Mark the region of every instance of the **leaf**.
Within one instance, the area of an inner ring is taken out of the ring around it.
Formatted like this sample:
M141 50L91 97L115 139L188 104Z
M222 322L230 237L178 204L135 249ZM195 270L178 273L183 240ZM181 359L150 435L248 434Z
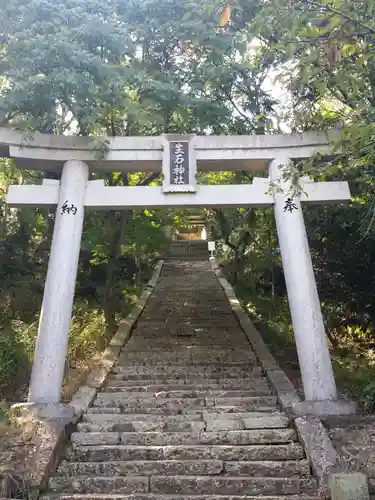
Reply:
M228 25L230 20L231 13L231 9L229 6L225 6L220 16L219 22L219 26L222 27L224 27Z

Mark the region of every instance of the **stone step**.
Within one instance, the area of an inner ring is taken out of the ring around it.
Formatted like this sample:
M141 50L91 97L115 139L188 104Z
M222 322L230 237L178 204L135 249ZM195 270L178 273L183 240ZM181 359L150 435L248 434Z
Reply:
M179 378L167 377L156 377L153 379L148 379L126 380L124 374L111 374L108 379L108 384L113 385L120 384L121 387L132 386L163 385L184 385L196 387L197 389L201 387L219 386L221 388L238 388L257 387L258 381L263 384L266 382L269 388L268 380L263 377L239 378L206 378L203 382L201 377L183 377Z
M270 496L269 495L260 497L258 495L254 496L231 496L217 494L215 495L183 495L151 494L132 494L128 495L120 494L111 494L91 493L87 495L83 494L65 493L59 494L50 494L43 496L43 500L318 500L317 496L313 494L308 494L288 495L286 498L284 495ZM370 500L375 500L372 496Z
M281 477L266 477L246 478L235 476L115 476L98 476L88 477L77 476L70 478L56 476L49 481L50 488L54 491L69 491L79 493L88 493L93 492L110 493L117 492L121 493L152 492L160 494L171 494L182 493L187 495L201 494L242 495L281 494L288 495L301 493L316 490L316 483L313 479L294 477L287 478Z
M249 356L253 354L248 345L239 345L235 350L230 348L230 344L221 346L219 350L215 351L216 344L213 339L212 342L207 342L203 345L196 343L195 339L186 332L185 335L186 338L179 340L176 339L165 342L161 339L149 339L147 343L159 343L159 349L148 349L146 345L143 347L137 343L133 345L127 345L122 351L121 356L125 358L126 356L133 357L140 356L140 363L145 359L143 356L150 356L151 358L158 358L163 355L163 350L169 350L170 354L165 358L172 359L188 359L192 362L203 363L210 359L214 364L215 358L222 359L224 363L227 355L235 361L239 361L238 356L242 356L246 359L242 362L249 362Z
M275 406L277 403L277 396L268 395L246 396L242 395L235 397L217 397L199 398L195 396L175 397L166 397L160 394L155 396L147 393L137 394L129 394L121 392L100 392L97 396L93 404L97 407L108 407L121 408L125 405L128 407L147 408L151 407L158 408L174 409L190 407L218 407L229 406L233 407L237 406L249 408L256 406Z
M289 444L267 445L243 445L239 446L225 445L187 445L165 446L137 446L115 445L79 446L69 449L67 459L74 461L91 461L96 462L117 461L124 460L129 461L134 460L138 461L147 460L192 460L251 461L276 460L296 460L304 458L304 453L301 445L294 443Z
M216 317L210 316L206 310L206 322L200 318L195 320L190 317L177 318L177 322L173 321L175 319L165 311L162 318L147 320L143 312L142 319L135 331L135 336L131 338L130 343L134 345L136 343L145 346L145 349L159 348L159 344L151 344L147 345L146 340L151 337L158 337L165 342L169 342L184 339L183 334L187 332L193 336L196 341L202 345L206 345L206 340L212 341L218 330L222 331L222 335L216 337L216 343L214 347L218 349L224 344L230 344L229 340L233 337L234 342L230 345L231 349L235 349L240 345L245 345L249 346L247 339L238 323L238 319L232 316L231 310L224 315ZM150 311L151 316L156 314L155 311ZM161 305L156 305L154 309L159 308ZM204 331L204 336L198 335ZM230 329L227 328L230 323ZM216 310L213 314L217 314Z
M128 424L134 425L135 422L143 422L143 421L156 423L160 422L161 423L189 422L196 421L202 422L202 415L189 415L157 416L150 414L139 414L135 415L129 414L109 414L87 413L83 415L82 421L83 423L100 424L105 422L108 424ZM127 431L132 429L123 429Z
M223 328L218 333L218 327L211 331L203 328L193 328L185 324L183 328L165 333L165 328L163 335L154 330L151 335L154 342L150 343L149 335L147 335L148 344L145 342L146 338L141 339L144 342L137 342L135 336L133 343L129 342L124 348L120 354L124 356L128 354L135 356L140 353L147 353L151 355L159 355L163 353L163 347L170 345L176 344L176 351L169 351L165 353L167 358L172 358L177 356L188 357L195 357L202 360L201 362L207 362L205 354L211 359L219 358L224 360L227 355L229 361L233 358L235 362L244 357L244 362L247 362L248 358L254 356L255 352L247 341L246 337L242 337L242 341L238 342L234 339L232 344L230 343L231 337L227 337ZM207 346L212 344L212 350L207 350ZM222 336L221 342L218 342L218 335ZM206 339L203 345L201 335ZM190 350L183 350L187 345Z
M232 414L228 414L225 418L220 415L214 415L210 418L206 418L206 422L202 421L201 415L179 415L170 417L166 416L144 415L135 415L117 414L113 415L103 414L86 414L78 425L79 432L149 432L153 431L168 432L202 432L207 427L210 431L217 430L223 430L218 423L225 421L225 430L230 430L227 421L232 421ZM289 423L289 419L286 415L276 412L272 414L254 412L250 414L241 414L242 418L233 418L233 422L240 422L246 430L263 430L268 433L268 429L280 429L288 427Z
M200 329L212 332L217 328L222 326L233 325L233 337L236 339L241 339L244 344L246 338L238 322L226 300L225 296L223 301L218 306L218 302L211 302L213 310L207 310L203 311L205 318L197 314L199 307L192 308L179 301L174 301L175 307L179 309L179 316L171 310L167 310L159 303L150 301L142 316L142 321L136 329L136 334L141 342L146 336L151 336L156 334L167 339L168 332L174 327L173 332L177 335L185 328L190 327L195 333L199 333ZM224 337L217 337L218 345L229 338L231 332L227 330ZM146 328L151 324L157 328L150 330ZM223 307L222 314L219 314L218 307ZM172 323L172 320L178 319L178 322ZM206 339L200 338L201 343ZM209 296L207 301L212 301Z
M290 478L268 477L250 478L234 477L186 476L151 476L150 483L150 492L172 494L176 493L193 494L212 494L243 495L284 494L288 495L302 493L315 490L317 486L315 480L295 477Z
M163 352L162 347L151 349L146 344L143 350L138 342L128 343L122 350L120 359L127 356L134 357L146 354L152 358L155 357L163 356L167 359L173 360L175 358L192 359L196 358L199 363L207 363L207 359L213 360L217 359L238 362L242 357L245 364L252 356L256 355L249 345L232 346L231 348L213 345L211 350L205 350L206 345L187 350L182 349L190 345L193 338L191 337L192 333L188 331L185 332L186 337L181 343L181 348L174 351ZM160 342L164 342L165 345L170 345L176 343L178 339L175 336L173 342L169 334L169 342L159 337ZM204 357L206 353L208 358ZM143 357L140 361L144 361Z
M243 333L239 326L238 321L226 303L222 303L224 310L221 315L216 316L218 310L207 309L200 311L200 307L196 306L190 298L188 302L174 297L173 302L174 310L169 310L163 309L160 312L157 305L153 307L153 310L145 311L144 321L142 321L142 331L148 324L160 326L163 321L170 327L174 324L178 333L184 327L189 326L193 328L206 328L211 329L222 326L232 326L234 336L243 338ZM206 300L211 303L211 297L201 294L201 300ZM218 302L212 303L213 307L217 306ZM148 331L147 334L152 335L154 331ZM180 292L187 294L184 290ZM225 332L228 336L229 331Z
M245 427L248 428L258 428L276 427L283 427L288 425L289 419L285 414L277 411L271 413L261 412L231 412L227 413L223 412L207 412L206 410L201 414L193 413L168 416L147 414L125 414L109 412L110 413L94 413L88 412L83 415L82 422L98 423L111 421L113 423L126 423L146 421L151 422L166 422L211 421L219 419L240 420L244 421L247 425L254 425L257 427ZM89 408L91 411L93 408Z
M211 431L205 432L200 426L204 427L204 423L198 422L197 428L189 432L167 432L160 430L153 430L157 425L150 423L144 426L145 430L136 432L132 431L124 432L76 432L71 435L72 446L111 445L120 444L141 446L190 445L202 444L215 445L223 444L228 445L273 444L279 444L292 442L297 440L296 432L292 429L252 430L231 430Z
M257 362L252 352L248 353L246 346L242 347L241 353L231 351L226 347L221 348L217 354L210 352L207 346L192 346L190 341L181 344L169 343L163 349L173 349L172 354L164 356L162 350L156 352L154 351L141 350L137 344L134 348L134 353L127 350L122 352L118 365L133 363L136 365L143 365L146 358L153 362L152 366L157 366L157 363L162 364L162 362L170 362L174 365L183 365L186 363L193 366L216 366L220 364L232 363L233 366L240 365L252 365ZM157 342L157 339L151 342Z
M150 394L154 396L161 395L166 398L176 398L191 397L195 398L206 397L236 397L241 396L270 395L271 389L266 381L258 385L254 384L248 384L248 387L241 387L241 384L233 384L232 387L223 387L219 385L206 385L202 384L198 386L179 384L139 385L123 385L122 381L110 381L105 390L105 392L142 393Z
M257 405L272 406L276 406L277 402L277 397L273 395L260 396L248 396L240 395L242 396L220 397L205 398L207 408L208 407L241 407L248 408Z
M121 355L130 354L135 355L140 353L149 356L165 354L165 349L172 347L175 349L167 356L186 355L186 348L189 347L189 354L193 357L205 359L204 355L206 354L214 357L215 355L222 356L226 355L233 356L239 353L243 354L248 352L253 353L248 343L238 342L234 345L232 340L228 339L225 343L217 344L217 331L212 339L207 338L207 332L204 333L206 339L204 343L199 342L197 337L186 331L183 337L172 337L172 332L168 334L168 339L162 338L155 339L158 343L153 347L150 346L150 339L135 342L129 341L122 351Z
M206 430L210 431L217 430L230 430L228 423L232 421L236 423L240 422L245 430L258 429L262 430L287 427L289 424L289 417L283 413L276 411L273 413L252 412L234 413L210 413L206 412L202 415L203 419L206 424Z
M218 357L213 358L210 354L204 359L196 359L196 358L180 356L171 358L167 357L163 359L163 355L157 356L151 356L145 353L142 357L139 352L136 356L123 356L120 358L117 366L124 367L143 366L149 369L158 369L166 365L171 368L179 368L184 367L186 372L188 372L192 369L196 369L200 368L206 371L206 368L217 367L218 365L225 366L227 369L232 368L245 368L257 366L258 362L255 357L256 356L251 355L241 358L235 359L234 355L229 361L224 355L222 359ZM141 362L147 357L147 363L143 363Z
M207 309L201 313L206 317L198 314L199 308L195 306L191 307L184 302L173 297L174 305L177 311L169 310L162 308L161 304L154 302L154 304L150 303L148 308L144 312L142 316L142 322L136 332L137 335L142 334L142 339L145 336L151 336L156 333L167 338L166 332L174 326L174 331L177 335L181 332L183 328L190 327L196 332L200 328L212 331L217 327L230 325L234 326L233 333L233 338L241 338L244 342L244 334L226 301L225 296L223 302L211 302L213 297L206 297L210 301L214 310ZM156 330L146 330L150 324L159 328ZM224 309L219 316L217 308L218 305ZM227 330L225 338L229 337L231 331ZM222 341L222 337L218 337L218 344ZM163 325L168 328L163 330ZM165 297L166 302L169 299Z
M210 475L227 474L231 476L270 477L288 477L299 476L304 477L310 475L310 467L307 460L295 461L272 461L250 462L224 462L217 460L204 460L198 461L194 460L186 461L171 460L167 461L128 461L106 462L70 462L64 461L60 464L57 475L66 477L87 476L105 476L110 477L114 476L137 475L147 476L158 475Z
M173 366L180 366L187 363L187 366L206 366L215 365L223 363L227 366L232 366L245 365L256 362L255 354L251 350L232 353L227 353L221 348L220 353L208 352L204 355L200 356L191 352L183 352L179 353L174 351L172 354L154 353L140 352L139 350L132 352L125 350L119 358L118 365L133 363L137 365L158 366L162 365L166 363Z
M126 369L115 372L112 373L111 377L119 380L138 381L151 381L148 383L153 384L155 380L184 380L188 383L193 383L194 379L202 381L210 380L214 379L218 380L223 379L232 380L242 380L246 381L250 380L255 376L259 376L263 375L262 371L260 367L254 367L253 371L249 371L240 373L230 372L201 372L203 373L195 372L188 372L180 370L169 373L155 373L150 369L149 373L127 373Z
M159 417L146 420L138 420L131 419L120 421L118 419L96 420L92 423L87 421L79 423L77 427L78 431L87 433L96 432L94 433L113 432L151 432L151 431L180 433L181 432L193 432L198 433L204 430L206 425L204 422L197 418L195 420L191 419L182 419L180 415L175 418L171 417Z
M134 380L142 378L156 378L160 375L166 375L173 376L170 378L183 378L195 376L205 378L244 378L262 374L262 369L258 366L252 366L248 365L241 367L238 366L228 367L224 365L220 366L208 366L204 368L197 366L169 366L167 365L155 367L139 365L125 366L119 365L113 368L113 373L124 374L129 380L133 379Z
M95 493L99 492L104 493L111 493L116 492L127 494L142 492L146 493L150 491L150 479L146 476L128 476L98 477L84 477L76 476L67 478L63 476L56 476L49 479L49 489L55 492Z
M236 339L226 335L227 333L225 329L216 327L212 330L200 328L201 331L197 332L189 326L182 327L176 334L176 327L169 326L170 330L166 335L157 334L157 327L150 325L147 327L153 329L153 334L144 334L142 339L137 340L137 337L131 337L135 340L129 342L121 351L122 356L128 353L138 354L137 353L151 354L160 354L164 349L172 347L174 350L166 351L169 356L180 355L195 355L204 359L204 352L213 357L215 356L234 355L238 353L245 354L254 354L245 336L242 341L236 341ZM202 340L203 334L205 338L204 343ZM217 342L220 335L221 341ZM212 353L208 348L212 348ZM188 347L189 351L184 350ZM230 330L234 330L231 326ZM168 325L163 328L168 328Z
M129 372L134 374L152 371L164 373L168 373L181 370L185 372L199 373L206 372L217 372L219 373L232 371L236 373L247 372L253 372L254 369L260 367L258 365L254 366L250 359L245 361L235 362L231 363L226 361L224 365L221 361L216 363L208 361L203 363L197 363L195 364L191 363L187 364L183 361L175 365L173 364L169 365L162 361L158 361L150 365L148 362L144 363L133 363L129 365L127 364L123 365L119 363L113 367L113 373L129 371Z
M87 413L90 414L126 414L133 415L136 420L138 414L148 414L156 416L193 415L191 414L201 415L212 414L216 414L221 411L223 416L227 416L227 414L236 414L236 418L243 418L240 414L252 412L254 411L259 412L270 413L276 410L276 406L266 406L261 403L257 403L232 406L217 406L207 407L203 405L198 405L186 403L178 405L174 405L171 403L167 403L163 406L156 407L152 406L127 406L126 402L121 406L117 407L103 406L96 406L88 408Z
M206 400L203 398L175 398L153 397L152 395L144 394L138 395L122 393L111 393L113 392L105 393L103 392L98 394L94 402L94 406L122 408L125 404L127 408L131 407L136 408L167 408L165 409L172 408L201 407L206 406Z

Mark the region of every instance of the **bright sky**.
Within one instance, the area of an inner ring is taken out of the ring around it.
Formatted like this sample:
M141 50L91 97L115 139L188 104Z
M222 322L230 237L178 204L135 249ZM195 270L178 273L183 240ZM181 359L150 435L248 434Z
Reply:
M280 76L285 69L281 68L280 69L271 71L265 81L263 86L263 90L270 94L273 98L280 103L276 106L276 111L278 115L283 116L283 120L280 120L279 125L283 133L290 133L291 129L289 120L285 118L288 108L290 109L290 105L289 105L291 98L290 94L285 85L280 80ZM261 43L258 39L254 39L248 46L248 52L257 51L261 47Z

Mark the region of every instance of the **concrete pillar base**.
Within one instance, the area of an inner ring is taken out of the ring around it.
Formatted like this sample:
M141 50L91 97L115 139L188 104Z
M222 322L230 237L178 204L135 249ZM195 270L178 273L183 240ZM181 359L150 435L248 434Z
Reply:
M52 404L24 403L14 404L11 408L11 412L16 416L28 418L26 417L34 418L42 420L60 420L65 422L63 423L68 423L73 420L75 415L73 407L62 403Z
M291 414L295 416L306 416L311 415L322 418L331 416L350 415L356 413L358 406L356 402L349 400L322 400L320 401L303 401L293 404L290 408Z

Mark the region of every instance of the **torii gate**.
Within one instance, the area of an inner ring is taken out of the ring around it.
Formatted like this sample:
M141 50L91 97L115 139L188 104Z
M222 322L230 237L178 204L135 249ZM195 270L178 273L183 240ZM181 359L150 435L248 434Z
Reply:
M124 137L108 138L108 150L103 159L98 159L94 150L95 138L56 136L37 134L28 138L17 132L7 129L0 129L0 156L14 158L18 167L53 172L62 172L61 181L44 179L42 185L30 185L10 186L7 201L10 206L57 206L56 217L28 398L29 403L58 404L60 399L74 294L85 208L108 210L131 208L181 207L251 207L274 206L277 230L306 401L337 400L337 393L300 202L315 203L343 203L351 198L347 182L330 182L316 183L304 178L303 193L293 200L295 210L285 210L285 193L291 186L281 178L283 171L291 160L307 158L318 152L326 156L333 153L327 134L307 133L292 135L246 136L191 136L169 135L158 137ZM163 187L106 187L102 180L89 180L89 171L116 172L144 172L161 171L164 176ZM255 178L251 185L196 185L195 176L197 166L204 171L227 170L269 171L269 178ZM270 182L279 184L284 194L275 189L269 193Z

